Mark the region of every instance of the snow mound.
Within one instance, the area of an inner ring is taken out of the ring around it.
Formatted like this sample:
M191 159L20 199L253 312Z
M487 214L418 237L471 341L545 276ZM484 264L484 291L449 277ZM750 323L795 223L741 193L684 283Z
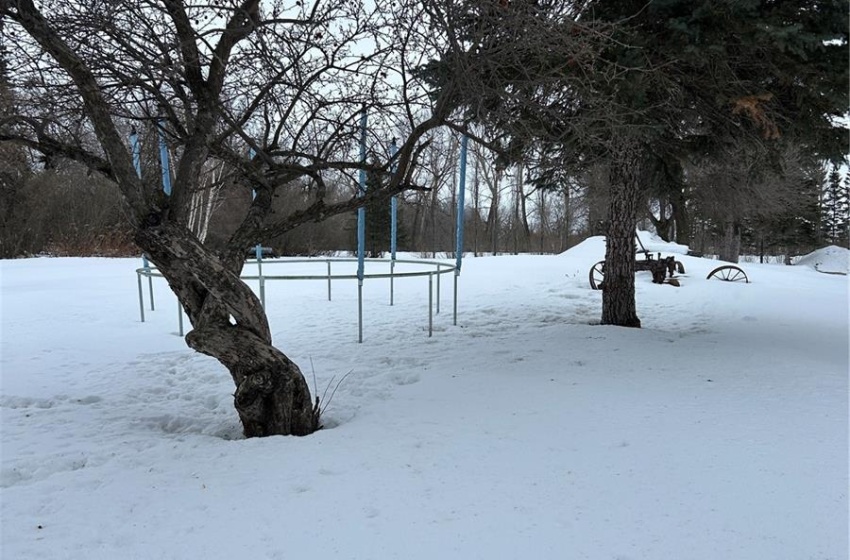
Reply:
M575 246L560 254L560 256L585 260L599 261L605 258L605 242L606 240L604 236L594 236L586 239ZM689 249L689 246L666 242L655 234L650 232L638 230L638 235L643 246L652 253L679 254L686 255ZM640 250L640 247L635 242L636 250Z
M588 238L560 254L559 256L569 258L584 260L589 260L595 262L604 259L606 247L604 236L594 236Z
M819 272L843 274L847 275L850 271L850 250L833 245L831 245L812 252L800 258L796 264L813 268Z
M689 250L689 246L665 241L655 234L647 231L638 230L638 236L645 249L651 252L657 252L679 254L686 255Z

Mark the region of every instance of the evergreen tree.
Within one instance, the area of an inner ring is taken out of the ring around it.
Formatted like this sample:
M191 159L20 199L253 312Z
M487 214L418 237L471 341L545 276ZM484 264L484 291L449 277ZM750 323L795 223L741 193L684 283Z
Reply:
M821 207L821 226L825 241L830 244L848 246L848 230L850 230L850 174L846 175L843 181L836 167L830 174L823 195Z
M383 256L384 251L388 251L390 247L391 223L391 201L385 197L370 202L365 206L366 214L366 237L365 241L367 257L372 258L379 258ZM367 176L367 191L382 188L383 178L379 172L370 172Z
M581 160L606 159L609 165L609 203L602 324L640 326L634 299L634 232L639 204L657 175L658 163L690 153L716 160L735 158L742 151L771 151L783 140L793 141L828 157L841 157L846 147L846 135L832 120L847 112L847 0L778 1L748 0L596 0L580 3L532 0L492 3L468 0L458 23L468 22L468 32L457 36L470 42L467 59L444 59L428 67L432 81L454 94L454 99L474 117L502 129L523 149L532 141L544 141Z

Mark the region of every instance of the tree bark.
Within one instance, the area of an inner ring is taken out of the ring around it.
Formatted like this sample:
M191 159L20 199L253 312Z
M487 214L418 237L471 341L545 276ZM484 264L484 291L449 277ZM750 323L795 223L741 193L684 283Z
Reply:
M635 291L635 242L637 215L637 208L645 159L639 145L627 143L619 148L617 158L611 165L609 174L610 186L609 216L607 228L605 271L602 294L602 324L639 328L641 324L636 312Z

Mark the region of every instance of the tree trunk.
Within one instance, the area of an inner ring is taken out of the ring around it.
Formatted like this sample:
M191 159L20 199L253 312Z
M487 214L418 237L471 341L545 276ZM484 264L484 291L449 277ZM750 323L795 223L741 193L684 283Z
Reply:
M569 185L565 185L563 189L563 198L564 210L562 228L563 234L560 252L563 252L569 249L570 237L570 231L572 226L571 219L571 202L570 189Z
M479 231L480 213L479 178L478 167L479 165L477 157L474 164L473 194L474 206L473 239L473 253L475 257L479 257Z
M739 259L740 247L740 226L734 222L730 221L725 223L723 238L719 254L720 260L737 263Z
M640 327L640 321L636 313L635 290L635 240L638 202L645 158L637 144L627 144L620 148L617 160L612 162L609 173L610 187L609 218L607 228L605 271L602 294L602 324L630 327Z
M659 211L659 217L656 218L652 211L651 205L648 214L649 218L653 225L657 234L663 241L668 242L672 241L673 217L666 215L667 204L666 200L658 199Z
M539 195L540 219L540 253L545 254L547 232L548 228L548 221L545 196L545 190L540 188Z
M687 207L686 195L683 189L679 187L671 198L672 215L675 225L676 243L683 245L690 245L691 237L691 229L690 216Z
M429 203L429 212L430 232L431 258L436 258L436 253L438 246L437 239L436 216L438 201L438 187L435 180Z
M495 199L495 205L491 206L490 210L489 223L490 221L491 245L492 255L496 256L498 252L498 239L499 229L498 206L498 199Z
M134 240L161 272L185 309L194 328L186 336L186 343L195 350L215 358L228 369L236 386L234 401L246 437L278 435L307 435L319 429L319 402L312 402L309 387L298 367L273 345L267 319L261 304L253 292L239 277L243 261L241 250L220 258L201 245L187 229L173 224L164 224L140 229Z
M520 219L520 194L516 185L514 190L513 213L511 222L511 226L513 241L513 254L516 255L519 253Z
M491 193L491 202L488 217L488 225L491 238L491 243L492 255L496 256L498 252L499 216L500 189L502 170L497 168L495 175L494 183L490 185Z
M414 208L414 212L412 222L412 226L410 229L411 234L410 245L412 250L421 252L422 248L421 246L420 223L422 212L422 206L421 196L417 196L417 197L413 204Z
M530 251L530 244L531 230L528 217L527 204L527 198L524 189L524 169L521 163L519 166L519 175L517 185L517 194L520 199L520 215L522 228L522 232L524 237L523 251Z

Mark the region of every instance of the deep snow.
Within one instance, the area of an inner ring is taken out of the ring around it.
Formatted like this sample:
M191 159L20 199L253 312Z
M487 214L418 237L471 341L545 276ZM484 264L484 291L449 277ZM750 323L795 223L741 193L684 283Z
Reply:
M601 294L588 288L587 270L604 255L604 241L594 237L562 255L466 258L460 280L459 327L451 326L451 283L444 278L441 315L436 316L434 337L427 338L427 279L397 281L395 306L389 307L386 281L367 281L364 344L356 344L356 283L337 283L329 303L324 282L270 283L267 287L269 313L277 344L297 362L321 394L349 371L325 413L326 429L310 437L243 440L231 401L232 381L217 362L189 351L176 332L176 305L161 280L156 284L158 310L139 323L134 259L34 259L2 262L2 373L0 377L2 552L3 559L388 558L759 559L847 559L848 553L848 277L818 273L809 266L744 265L752 284L704 280L718 262L684 256L684 250L647 238L647 249L675 253L688 269L680 288L653 285L647 272L636 276L640 330L598 326Z
M832 245L830 245L802 257L796 264L799 266L808 266L820 272L829 273L847 274L850 273L850 253L847 249Z

